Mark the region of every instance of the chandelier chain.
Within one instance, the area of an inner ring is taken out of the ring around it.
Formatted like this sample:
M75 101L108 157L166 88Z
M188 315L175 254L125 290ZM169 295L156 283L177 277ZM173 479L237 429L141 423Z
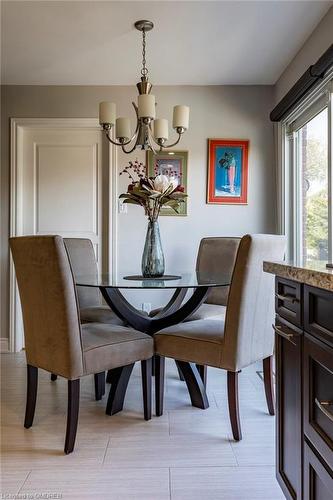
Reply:
M146 66L146 32L144 28L142 31L142 65L141 74L143 77L147 77L148 71L147 67Z

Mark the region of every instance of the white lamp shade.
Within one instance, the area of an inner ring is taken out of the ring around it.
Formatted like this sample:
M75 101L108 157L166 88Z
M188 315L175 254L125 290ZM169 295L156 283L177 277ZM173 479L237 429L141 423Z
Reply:
M130 120L129 118L125 118L121 117L123 118L117 118L116 121L116 137L117 139L122 138L129 140L131 136L130 124Z
M173 128L176 129L177 127L181 127L187 130L189 126L189 107L184 105L178 105L174 107L173 116Z
M99 120L100 124L109 124L114 125L116 120L116 107L115 103L109 102L101 102L99 105Z
M157 139L163 139L167 140L168 138L168 120L166 119L155 119L154 122L154 137Z
M138 114L139 118L150 118L154 119L155 117L155 96L153 95L143 94L138 96Z

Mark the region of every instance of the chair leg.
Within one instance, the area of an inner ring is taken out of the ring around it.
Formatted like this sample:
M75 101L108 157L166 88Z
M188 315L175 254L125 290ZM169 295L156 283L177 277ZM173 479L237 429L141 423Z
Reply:
M157 417L163 415L164 390L165 366L165 358L159 355L155 355L155 412ZM181 373L180 369L179 371L180 375Z
M152 358L141 361L142 383L143 394L144 414L144 419L147 421L151 419L152 413Z
M105 373L104 371L94 375L95 393L95 397L96 401L101 400L103 396L105 393Z
M234 372L228 371L227 374L228 403L229 409L229 413L232 430L233 436L236 441L238 441L242 439L239 411L238 385L238 376L239 372Z
M57 375L52 373L50 377L51 381L56 381L57 379Z
M36 404L38 383L38 369L35 367L28 364L27 367L27 387L26 408L24 426L25 428L29 428L32 426L34 417Z
M67 420L67 424L64 451L67 455L73 451L76 437L77 430L79 409L80 389L80 378L75 380L68 380L68 397Z
M112 382L108 398L106 410L106 414L110 416L119 412L123 409L124 400L130 376L134 367L134 363L123 367L116 368L112 370Z
M192 405L198 408L202 409L206 409L209 407L209 403L203 382L196 367L195 363L184 362L179 360L175 360L180 369L183 374L189 393Z
M205 389L207 385L207 366L205 365L199 365L197 364L196 366L199 372L201 378L203 382Z
M177 369L179 377L179 378L181 381L185 381L184 377L178 365L176 364Z
M263 359L263 368L264 382L265 392L268 410L270 415L275 415L275 398L274 394L273 373L273 355Z
M106 383L111 384L112 382L112 370L108 370L107 372L106 379Z

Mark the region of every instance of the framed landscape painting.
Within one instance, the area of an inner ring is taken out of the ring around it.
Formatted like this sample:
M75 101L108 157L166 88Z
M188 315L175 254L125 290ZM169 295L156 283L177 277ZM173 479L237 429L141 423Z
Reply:
M177 178L179 185L184 186L184 192L187 193L187 177L188 155L188 151L163 151L156 154L149 150L147 152L147 170L149 176L155 176L161 174ZM182 202L178 214L171 207L163 206L161 209L160 215L169 216L187 216L187 200L186 198L183 204Z
M207 188L207 203L212 204L247 204L248 176L248 156L249 140L212 139L208 139L208 165Z

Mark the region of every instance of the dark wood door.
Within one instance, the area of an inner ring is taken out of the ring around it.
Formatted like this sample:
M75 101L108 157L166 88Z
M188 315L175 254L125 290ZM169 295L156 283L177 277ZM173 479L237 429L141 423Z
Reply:
M304 446L304 500L333 500L333 478L326 468L326 464L323 463L312 450L310 446L305 441Z
M301 389L302 357L302 331L278 316L275 323L276 341L276 371L277 375L276 384L277 401L276 424L276 459L277 479L287 499L302 499L302 489L302 412Z
M321 455L328 465L333 475L333 349L319 340L305 333L304 344L303 367L303 404L304 432L316 451Z

